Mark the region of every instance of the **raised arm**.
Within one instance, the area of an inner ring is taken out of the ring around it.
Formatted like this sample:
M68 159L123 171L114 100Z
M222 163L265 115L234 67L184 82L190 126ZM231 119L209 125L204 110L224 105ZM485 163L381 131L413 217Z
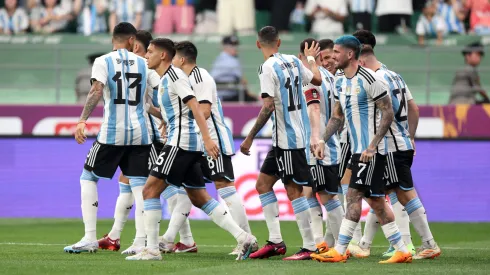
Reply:
M306 42L305 43L305 47L304 54L308 59L308 68L311 73L313 73L313 76L309 75L309 72L307 71L303 68L303 81L309 82L314 85L319 86L322 84L322 77L315 60L319 52L319 44L315 42L313 42L309 48ZM310 80L311 81L306 81L306 80Z

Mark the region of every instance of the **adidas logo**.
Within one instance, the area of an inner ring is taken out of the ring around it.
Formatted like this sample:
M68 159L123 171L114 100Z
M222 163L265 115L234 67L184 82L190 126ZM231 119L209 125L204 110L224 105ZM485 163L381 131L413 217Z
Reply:
M128 208L125 209L130 210L133 208L133 205L129 206Z
M190 212L186 213L183 213L181 214L187 217L189 216Z
M323 214L321 213L317 215L320 217L323 217Z
M278 216L276 216L274 217L279 218L279 215L276 215Z
M159 172L158 171L158 167L156 165L154 169L153 167L153 171Z
M226 215L227 213L227 211L225 211L223 215Z
M355 183L358 184L362 185L363 183L361 179L360 179Z
M93 204L91 205L97 207L98 207L98 201L97 201Z
M211 174L211 175L215 175L216 174L213 170Z

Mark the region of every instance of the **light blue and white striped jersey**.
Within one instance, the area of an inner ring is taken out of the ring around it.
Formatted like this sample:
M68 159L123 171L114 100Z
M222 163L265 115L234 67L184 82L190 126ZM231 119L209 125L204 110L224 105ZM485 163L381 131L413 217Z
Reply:
M158 95L162 116L167 118L167 140L166 145L174 146L189 151L204 151L203 143L198 133L198 127L191 110L186 104L188 100L195 98L188 76L181 70L171 65L161 79Z
M439 4L438 2L438 8L437 12L439 15L444 21L448 32L453 33L465 34L465 28L463 22L457 17L454 9L453 6L448 4L444 2L440 2ZM458 1L457 4L461 10L462 7L462 3Z
M29 26L29 18L27 14L23 8L18 8L16 9L11 17L8 14L5 8L1 8L3 9L0 9L0 27L3 31L4 33L7 29L8 30L12 33L17 33L26 31Z
M417 23L416 28L416 34L420 36L433 37L437 36L437 32L447 33L447 31L445 23L442 17L436 14L430 19L423 15L420 16Z
M151 140L155 142L163 143L166 141L162 137L160 132L158 129L161 123L160 119L153 116L147 112L145 112L145 115L149 131L150 131L150 136ZM145 98L145 103L152 103L150 104L158 108L159 108L158 95L158 87L152 87L148 85ZM160 82L160 77L156 71L149 69L149 78L156 79L159 84ZM162 116L164 121L167 122L166 117Z
M144 7L144 0L110 0L109 12L116 14L116 24L122 22L128 22L134 24L137 13L142 14Z
M89 35L97 33L107 32L107 26L105 16L104 14L99 14L96 8L96 4L104 6L104 10L107 5L105 0L83 0L82 3L82 10L78 18L78 26L77 31L85 35Z
M213 78L207 70L196 66L190 73L189 78L192 87L199 103L207 103L211 104L211 114L207 121L207 123L210 135L213 140L219 147L221 153L231 156L235 154L232 132L225 123L221 102L217 94L216 84Z
M367 149L375 135L381 118L381 113L376 106L376 101L388 95L388 87L385 81L375 74L372 70L365 68L359 66L355 75L349 79L345 75L339 76L336 81L335 98L340 101L347 125L352 154L360 154ZM384 154L385 150L384 140L381 140L377 148L379 153Z
M99 133L97 139L100 143L114 145L144 145L151 144L151 140L145 117L144 98L147 86L157 87L159 83L158 78L153 77L149 77L149 70L146 64L146 60L124 49L120 49L97 58L94 63L92 70L92 80L101 81L104 85L103 95L104 103L104 113L103 122Z
M304 95L302 91L303 83L309 83L313 77L313 73L303 65L301 61L296 56L277 53L270 57L263 63L259 69L259 77L262 97L273 97L275 108L272 118L273 122L273 146L283 149L300 149L309 148L310 128L306 105Z
M375 72L376 74L388 83L395 118L388 131L385 137L385 153L389 152L413 150L413 147L410 139L408 119L408 101L413 99L413 98L408 87L400 75L395 72L385 69L380 69Z
M349 0L350 11L353 13L361 13L366 12L371 13L374 11L375 5L375 0Z
M320 104L320 131L319 136L320 138L324 136L328 122L332 115L335 102L334 95L335 86L334 77L332 74L322 67L318 67L322 76L322 82L321 86L316 86L310 83L303 87L307 105L314 103ZM310 153L310 164L315 163L325 166L329 166L339 164L340 160L340 144L338 135L334 134L325 144L325 154L324 159L318 160Z

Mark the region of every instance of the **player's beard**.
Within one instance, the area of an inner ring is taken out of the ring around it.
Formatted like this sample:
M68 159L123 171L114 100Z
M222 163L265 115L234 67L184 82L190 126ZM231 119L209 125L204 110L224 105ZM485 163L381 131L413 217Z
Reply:
M347 59L346 59L342 61L335 62L335 67L338 71L339 69L341 70L345 69L348 65L349 63Z

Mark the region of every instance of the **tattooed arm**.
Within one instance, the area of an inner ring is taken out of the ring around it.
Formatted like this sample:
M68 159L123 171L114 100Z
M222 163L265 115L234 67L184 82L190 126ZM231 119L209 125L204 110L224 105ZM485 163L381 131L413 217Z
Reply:
M369 149L375 150L377 146L384 137L391 125L394 119L394 112L393 110L390 96L386 95L376 101L376 106L382 113L381 120L375 136L369 145Z
M87 97L87 99L78 123L75 134L75 138L78 143L82 144L86 141L86 137L84 133L86 122L90 115L97 105L103 93L104 84L99 81L93 81L91 89Z
M263 99L264 103L253 127L249 133L246 138L240 146L240 149L243 154L248 155L251 153L249 151L252 144L254 138L267 122L271 116L275 108L274 103L274 97L267 97Z
M331 137L333 135L341 129L344 119L344 115L339 101L336 101L334 106L333 113L332 117L330 118L326 127L325 133L322 140L319 145L316 149L314 153L315 157L320 160L324 158L324 152L325 148L324 143L328 141Z

